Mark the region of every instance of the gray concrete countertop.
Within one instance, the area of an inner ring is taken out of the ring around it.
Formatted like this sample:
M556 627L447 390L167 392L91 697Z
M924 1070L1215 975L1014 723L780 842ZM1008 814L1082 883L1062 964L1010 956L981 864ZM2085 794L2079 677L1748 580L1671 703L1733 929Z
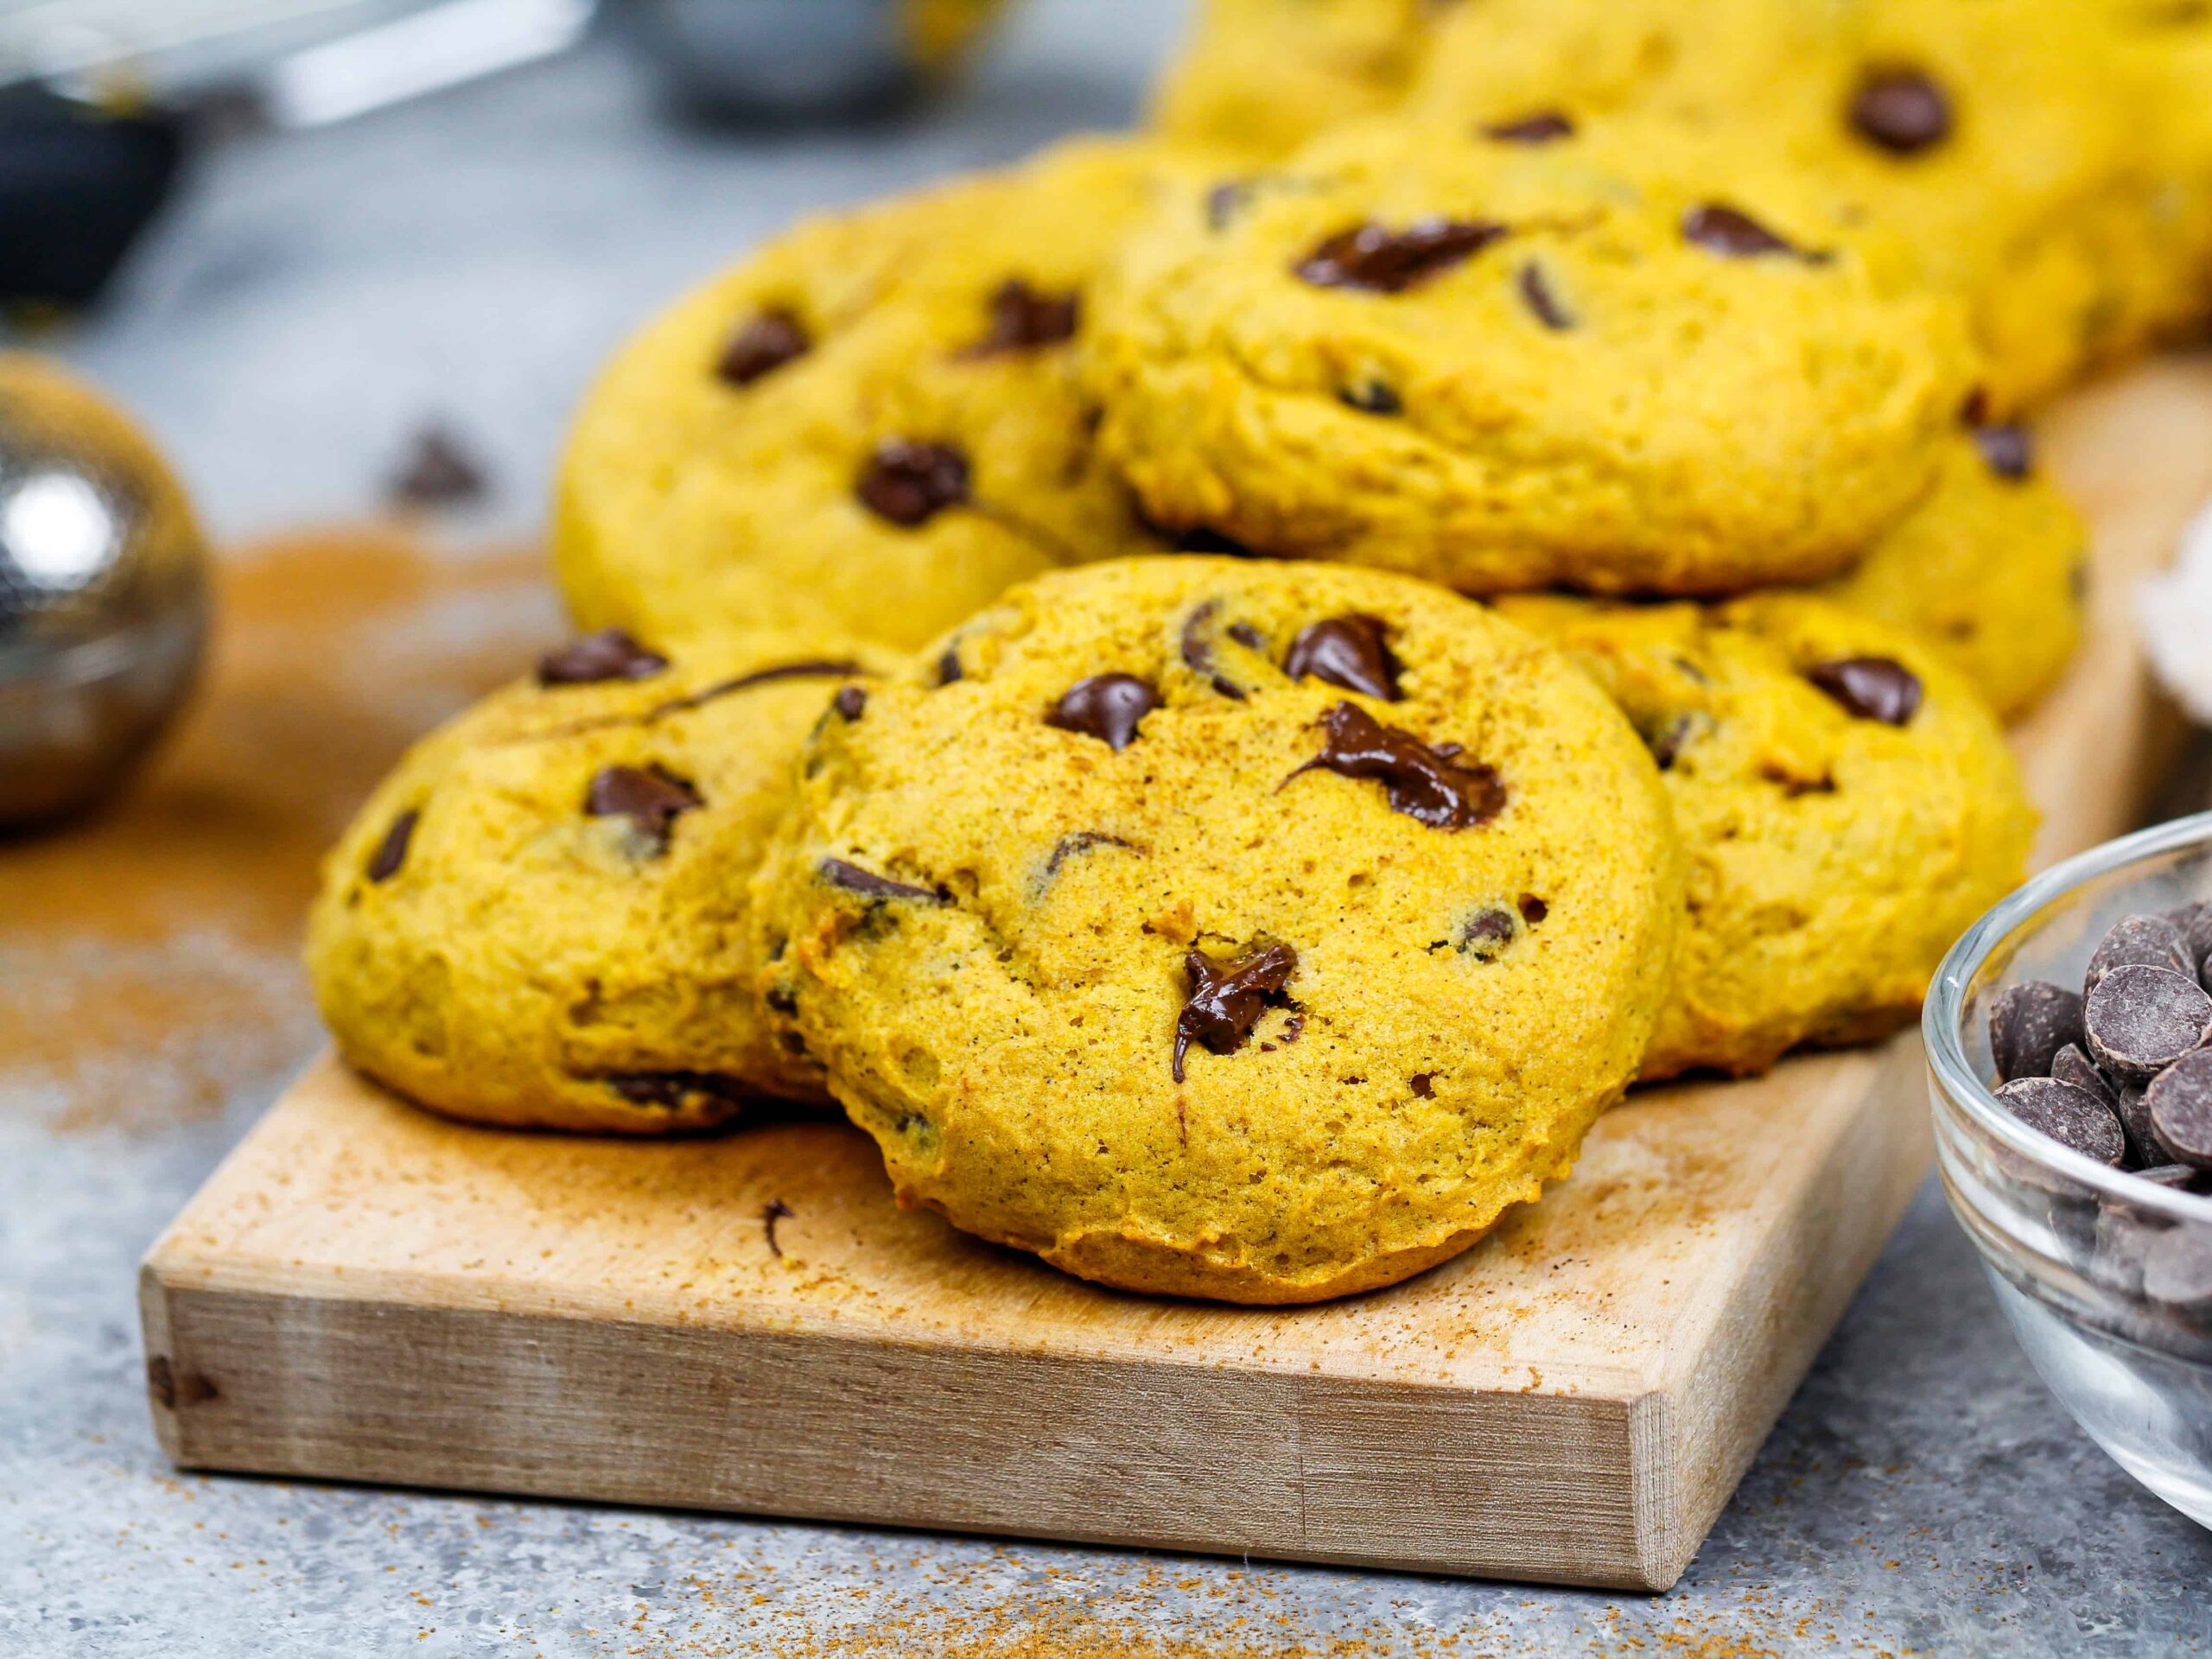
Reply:
M264 1067L236 1077L219 1109L156 1128L63 1128L67 1089L175 1090L181 1053L220 1070L222 1033L198 1033L92 1082L0 1069L0 1652L9 1655L478 1654L1282 1652L1751 1656L1850 1653L2146 1655L2212 1648L2212 1539L2133 1485L2059 1412L2015 1347L1939 1194L1925 1190L1680 1588L1654 1599L594 1507L176 1475L148 1428L133 1287L138 1254L278 1086ZM228 535L361 513L417 423L442 418L489 459L499 491L474 531L524 533L537 523L563 418L601 355L646 309L798 211L1018 153L1071 126L1123 124L1180 10L1173 0L1038 0L957 96L906 123L868 132L729 138L671 125L635 69L603 46L490 85L309 136L238 141L209 156L108 308L52 343L119 392L168 442L218 528ZM235 975L283 1048L303 1060L318 1040L296 968L283 956L232 961L204 938L162 946L149 972ZM44 965L10 947L0 914L0 999L33 995Z

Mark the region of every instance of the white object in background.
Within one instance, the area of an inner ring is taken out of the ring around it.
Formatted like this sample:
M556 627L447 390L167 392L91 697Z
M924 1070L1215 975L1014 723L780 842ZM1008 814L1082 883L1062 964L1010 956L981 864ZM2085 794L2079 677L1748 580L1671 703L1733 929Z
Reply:
M340 120L563 51L581 39L594 16L594 0L448 0L447 3L296 54L270 67L261 87L264 111L279 126L311 126Z
M2136 593L2139 629L2156 677L2196 723L2212 727L2212 502L2208 502L2183 531L2174 562L2166 572L2139 583Z

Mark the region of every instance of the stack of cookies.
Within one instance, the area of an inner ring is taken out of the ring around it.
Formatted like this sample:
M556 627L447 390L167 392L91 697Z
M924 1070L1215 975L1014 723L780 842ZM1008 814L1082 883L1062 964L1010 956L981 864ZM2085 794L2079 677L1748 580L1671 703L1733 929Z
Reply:
M877 1141L902 1201L1113 1286L1251 1302L1300 1302L1387 1284L1457 1253L1569 1168L1586 1128L1636 1079L1762 1071L1796 1046L1865 1042L1907 1023L1949 941L2021 875L2034 823L2001 731L2063 671L2082 603L2080 524L2037 468L2023 414L2079 374L2194 322L2212 300L2212 27L2104 0L1751 0L1650 4L1216 0L1163 95L1157 133L1067 143L1020 168L798 227L647 327L585 403L562 473L555 547L580 639L411 753L330 857L309 958L339 1046L365 1073L450 1116L518 1126L652 1134L724 1123L763 1096L835 1103Z

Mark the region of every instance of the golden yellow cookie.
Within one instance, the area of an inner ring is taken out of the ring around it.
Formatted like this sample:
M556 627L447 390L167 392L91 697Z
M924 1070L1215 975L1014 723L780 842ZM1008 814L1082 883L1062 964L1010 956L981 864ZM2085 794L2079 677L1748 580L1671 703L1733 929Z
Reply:
M1266 553L1382 564L1477 593L1562 584L1602 591L1712 593L1834 574L1928 489L1936 435L1948 430L1972 380L1960 315L1947 302L1882 281L1859 244L1814 215L1796 174L1750 168L1678 139L1648 168L1649 133L1540 130L1502 137L1382 123L1332 135L1230 191L1171 200L1101 286L1085 369L1106 412L1100 441L1160 524L1208 530Z
M537 679L501 691L421 742L374 793L327 859L309 928L308 963L321 1008L342 1054L365 1073L441 1113L485 1123L639 1134L694 1128L728 1120L759 1093L819 1098L819 1072L766 1027L747 959L747 878L789 796L793 761L807 728L865 696L853 651L809 638L730 638L671 662L622 637L601 633L549 656Z
M1160 556L1054 573L1013 591L810 747L798 804L755 884L769 1001L789 1015L853 1119L877 1139L901 1199L1082 1275L1132 1289L1262 1303L1307 1301L1390 1283L1463 1250L1505 1211L1567 1173L1583 1134L1632 1072L1663 988L1680 887L1658 776L1630 728L1561 654L1433 586L1351 568Z
M1914 637L1815 598L1773 594L1710 609L1692 605L1626 608L1543 596L1501 601L1503 613L1558 639L1617 700L1660 762L1688 865L1687 917L1674 986L1639 1075L1655 1080L1702 1067L1743 1075L1764 1071L1794 1046L1867 1041L1910 1020L1937 963L1961 931L2022 878L2036 819L1995 720L1968 683Z
M1438 9L1434 0L1205 0L1191 37L1169 67L1154 98L1154 124L1167 138L1262 162L1279 157L1333 124L1389 108L1398 101L1419 63Z
M556 560L570 607L582 626L618 626L666 641L743 626L827 629L898 645L917 645L1020 580L1055 564L1148 545L1124 490L1093 453L1090 413L1071 383L1071 361L1093 270L1154 188L1154 152L1135 143L1084 142L1062 146L1027 166L804 226L681 302L623 349L580 411L561 470L555 524Z
M2022 715L2058 680L2078 644L2088 581L2087 530L2063 493L2034 467L2031 440L2020 428L1995 427L1965 433L1948 442L1937 487L1923 505L1878 541L1857 569L1819 589L1826 597L1892 626L1913 629L1942 649L2005 720Z
M2120 45L2094 0L1636 0L1602 8L1530 0L1487 0L1446 14L1408 105L1426 118L1479 127L1543 107L1580 119L1633 110L1698 129L1746 156L1784 154L1821 181L1817 205L1834 225L1885 224L1923 278L1966 298L1991 361L1986 382L1993 411L2011 412L2167 334L2204 307L2204 254L2212 245L2212 200L2179 184L2163 130L2177 88Z

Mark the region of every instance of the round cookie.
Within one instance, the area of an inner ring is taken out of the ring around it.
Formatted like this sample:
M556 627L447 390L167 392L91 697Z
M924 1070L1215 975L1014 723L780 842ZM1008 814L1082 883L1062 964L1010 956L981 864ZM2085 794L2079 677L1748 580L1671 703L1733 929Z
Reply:
M1770 594L1711 608L1686 604L1629 608L1537 595L1500 601L1501 613L1558 639L1615 698L1660 761L1688 868L1687 916L1673 988L1639 1074L1649 1081L1704 1067L1740 1075L1764 1071L1792 1046L1868 1041L1911 1020L1939 960L1961 931L2023 878L2036 818L1996 721L1968 683L1914 637L1815 598Z
M1167 139L1262 162L1283 156L1332 124L1389 109L1399 100L1421 58L1437 9L1433 0L1206 0L1190 38L1164 74L1153 99L1153 123Z
M325 1018L348 1062L399 1092L450 1116L501 1125L644 1134L703 1128L732 1117L760 1093L820 1098L820 1074L769 1030L752 990L745 882L789 796L791 765L809 727L863 695L853 650L813 639L763 636L727 639L671 662L622 637L600 633L548 656L537 679L500 691L419 743L370 798L327 858L309 927L308 964Z
M1598 10L1535 0L1485 0L1443 16L1408 106L1425 118L1479 127L1543 107L1585 118L1633 110L1696 129L1746 155L1783 153L1818 180L1817 203L1831 224L1888 226L1919 276L1966 299L1990 363L1986 383L1993 411L2009 413L2152 341L2204 307L2203 263L2212 243L2212 199L2177 182L2175 166L2153 132L2173 99L2152 67L2120 46L2110 20L2082 0L1639 0Z
M1453 1255L1569 1167L1583 1134L1631 1075L1663 989L1681 890L1659 778L1630 728L1560 653L1434 587L1376 572L1183 556L1119 561L1052 574L1014 590L810 747L798 804L754 884L767 1001L787 1014L853 1119L878 1141L901 1199L1084 1276L1130 1289L1257 1303L1306 1302L1390 1283Z
M1950 303L1881 280L1859 241L1812 228L1795 174L1749 168L1675 139L1656 171L1638 159L1651 140L1641 131L1491 135L1377 123L1324 138L1274 169L1162 208L1100 287L1085 370L1106 411L1100 440L1157 521L1273 554L1382 564L1478 594L1561 584L1604 592L1715 593L1834 575L1923 493L1932 480L1933 444L1966 397L1973 363Z
M1135 142L1065 144L1027 165L803 226L680 302L622 350L580 410L560 472L554 526L556 563L571 611L582 627L616 626L667 642L746 626L836 632L906 648L920 644L1020 580L1057 563L1154 545L1091 445L1092 415L1071 381L1072 342L1083 325L1090 276L1155 188L1155 153Z
M2060 490L2034 467L2031 442L2024 429L2008 426L1972 429L1948 442L1937 486L1923 504L1875 543L1858 568L1817 589L1823 596L1891 626L1912 629L1934 644L1972 681L2002 719L2024 715L2057 681L2079 643L2088 573L2086 527Z

